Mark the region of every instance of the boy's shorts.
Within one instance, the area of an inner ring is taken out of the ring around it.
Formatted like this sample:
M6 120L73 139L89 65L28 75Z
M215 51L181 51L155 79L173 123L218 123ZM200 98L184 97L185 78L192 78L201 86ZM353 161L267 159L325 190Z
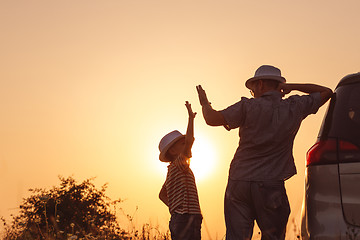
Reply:
M172 240L201 240L201 233L202 215L198 214L183 214L173 213L170 220L169 225Z

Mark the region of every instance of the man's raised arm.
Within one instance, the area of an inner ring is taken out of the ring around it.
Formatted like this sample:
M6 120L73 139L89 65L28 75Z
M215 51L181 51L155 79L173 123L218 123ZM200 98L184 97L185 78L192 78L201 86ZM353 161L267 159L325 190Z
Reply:
M222 126L226 125L226 122L223 116L220 112L215 110L211 107L210 103L207 98L206 93L201 86L201 85L196 86L196 87L198 94L200 103L202 107L203 116L207 124L211 126Z
M322 105L327 102L328 99L333 95L333 91L329 88L322 86L314 84L299 84L293 83L295 84L289 83L280 83L278 88L283 94L287 94L291 92L292 90L296 90L305 93L309 93L319 92L321 96L321 105Z

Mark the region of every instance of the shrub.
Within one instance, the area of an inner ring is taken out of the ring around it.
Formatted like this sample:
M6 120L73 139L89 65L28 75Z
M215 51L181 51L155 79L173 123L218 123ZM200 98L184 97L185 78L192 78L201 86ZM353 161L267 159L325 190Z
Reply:
M93 179L88 179L79 184L71 177L65 178L59 177L61 183L59 187L54 187L50 190L42 189L29 189L32 193L30 197L24 199L20 207L20 211L18 216L13 216L10 225L2 218L5 229L3 240L23 239L130 239L132 238L125 230L121 229L116 219L116 206L122 202L122 199L112 201L104 194L108 185L104 185L98 190L93 183Z

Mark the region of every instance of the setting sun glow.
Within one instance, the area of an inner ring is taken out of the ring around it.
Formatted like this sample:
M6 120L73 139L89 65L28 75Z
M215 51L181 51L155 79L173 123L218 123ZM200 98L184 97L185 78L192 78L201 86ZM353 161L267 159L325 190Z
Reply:
M209 140L204 137L200 135L199 135L195 137L195 141L192 150L192 157L191 161L190 166L194 174L197 181L200 181L205 179L209 177L213 171L215 164L216 154L215 149L209 141Z
M108 193L112 200L123 198L118 214L125 231L140 232L148 225L154 232L169 233L170 210L159 198L159 192L165 181L169 163L159 161L159 141L167 133L176 129L185 135L188 117L185 101L189 101L197 114L194 123L194 141L190 166L195 176L203 219L202 240L225 239L224 198L228 179L229 167L239 142L238 129L227 131L222 127L209 127L204 119L195 85L202 85L214 109L221 110L240 100L242 96L251 97L244 84L260 65L269 64L280 68L288 83L314 83L334 89L341 78L350 73L359 72L360 32L353 29L360 24L359 13L360 1L219 1L213 0L193 1L141 0L137 1L115 0L100 1L94 0L66 1L30 0L0 0L0 28L2 34L0 48L0 116L0 217L10 221L12 215L17 216L23 199L31 195L28 189L41 188L48 189L59 184L58 176L72 176L79 182L94 177L98 186L108 183ZM327 106L322 106L318 112L304 120L294 142L294 155L298 174L285 182L291 207L286 240L297 238L301 214L301 208L305 186L305 154L315 141ZM5 225L0 223L0 239L4 238ZM254 234L253 240L262 237Z

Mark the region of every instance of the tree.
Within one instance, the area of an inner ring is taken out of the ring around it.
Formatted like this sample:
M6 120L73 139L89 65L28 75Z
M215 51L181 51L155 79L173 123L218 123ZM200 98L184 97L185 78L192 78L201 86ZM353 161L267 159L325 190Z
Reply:
M88 179L79 184L71 177L65 178L59 177L61 183L59 187L56 186L49 190L43 189L29 189L32 193L30 197L24 199L20 207L20 212L18 216L14 216L10 225L2 218L5 227L4 240L23 239L130 239L129 234L118 225L116 218L116 206L122 202L122 199L112 201L104 194L108 185L104 185L98 190L93 183L93 179Z

